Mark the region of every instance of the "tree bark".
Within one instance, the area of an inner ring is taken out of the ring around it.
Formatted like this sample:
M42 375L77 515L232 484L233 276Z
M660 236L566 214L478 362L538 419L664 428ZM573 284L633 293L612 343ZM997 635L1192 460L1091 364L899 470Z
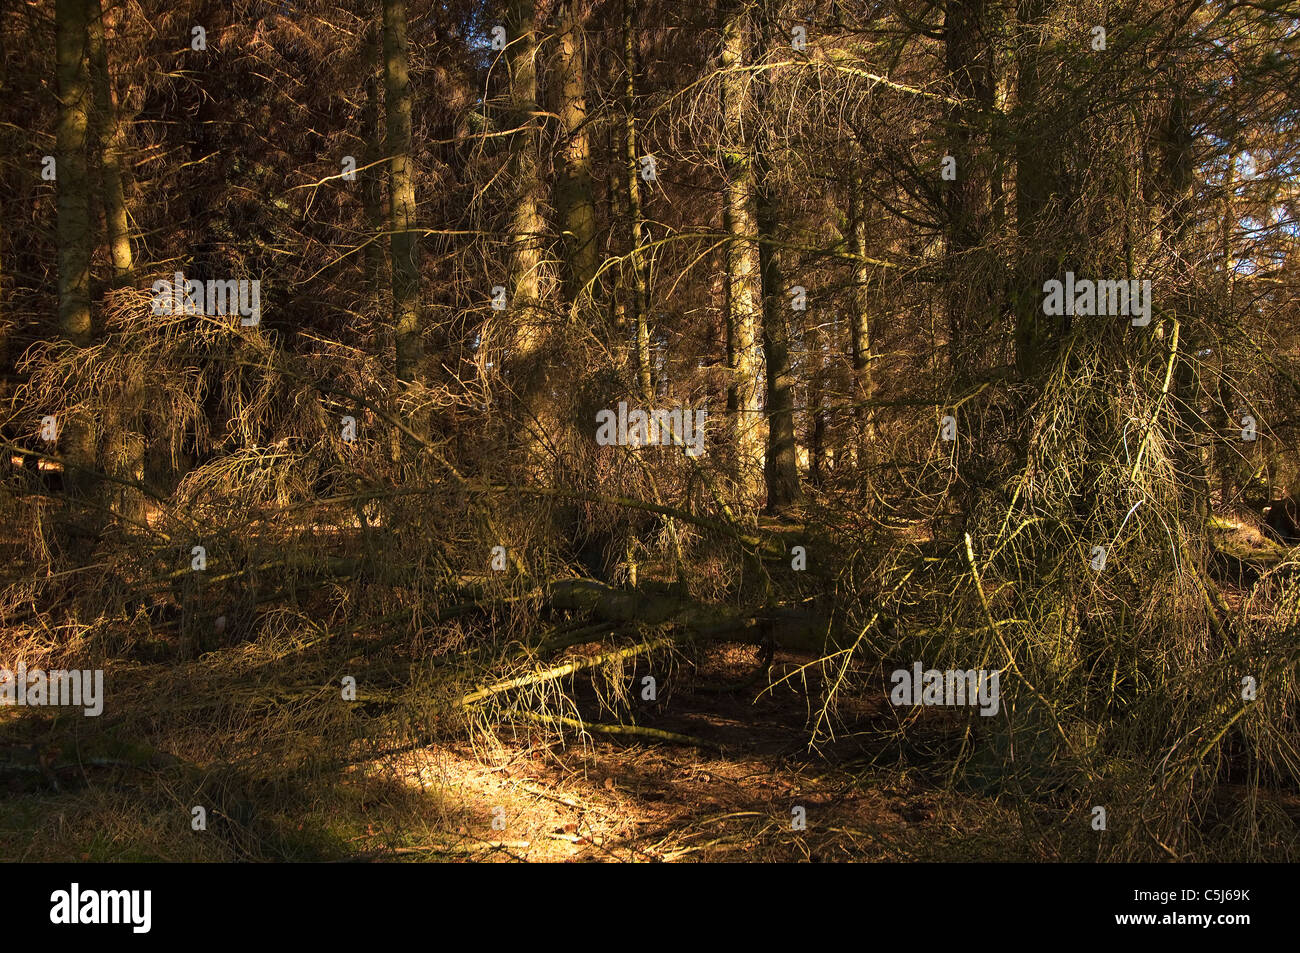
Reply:
M133 280L133 262L122 166L125 149L125 130L117 110L107 52L106 29L101 0L90 0L88 29L90 77L93 90L93 142L98 153L106 237L112 274L111 286L116 289L128 287ZM145 382L139 368L128 368L120 399L105 407L104 438L114 446L104 467L126 481L144 480L146 448L140 418L144 403ZM112 509L129 520L140 522L144 517L143 500L139 491L117 484L110 488Z
M1204 453L1208 435L1205 431L1203 408L1206 396L1194 358L1203 338L1192 289L1195 285L1190 259L1183 246L1188 237L1195 200L1195 162L1193 152L1195 140L1188 111L1188 97L1181 78L1175 78L1170 89L1169 103L1160 134L1161 186L1163 202L1160 218L1160 234L1174 269L1171 296L1175 319L1180 327L1174 382L1173 421L1173 443L1184 493L1193 513L1203 521L1210 516L1209 476Z
M850 229L851 248L855 258L853 265L853 307L850 317L850 346L853 377L853 413L854 428L852 454L860 472L866 472L869 462L869 452L875 436L870 403L874 399L875 387L871 365L872 355L870 272L865 259L868 252L865 183L860 175L853 175L849 189Z
M766 409L769 421L767 450L765 459L766 507L768 514L785 512L800 497L794 419L794 376L790 360L789 330L777 251L764 243L760 250L764 299L763 320L763 336L766 361ZM760 203L758 218L761 236L775 235L777 221L771 197L765 194Z
M125 130L119 119L108 62L101 0L91 0L89 31L91 76L94 90L95 118L94 140L99 153L102 181L102 194L113 287L118 288L130 285L133 274L133 256L130 242L129 225L123 180L122 159L125 147Z
M826 472L825 356L826 341L816 321L811 321L805 331L807 345L806 350L809 366L806 372L807 380L807 397L809 425L808 448L809 457L808 480L813 487L821 487L824 483Z
M993 264L980 254L988 234L991 210L991 163L978 131L982 119L991 113L995 89L992 68L993 52L988 30L986 0L947 0L944 29L946 69L954 96L960 103L949 108L949 150L956 163L956 179L946 184L945 200L948 225L948 256L951 263L948 302L949 330L949 357L957 390L963 390L983 367L983 342L996 309L992 282Z
M507 122L514 131L510 143L510 168L513 191L509 230L510 295L508 305L511 321L510 381L519 415L519 432L529 471L538 479L544 479L547 447L553 427L550 390L547 378L545 353L550 337L543 310L544 289L542 268L545 227L542 211L543 184L539 168L540 130L538 112L536 13L532 0L511 0L507 13L507 59L510 86Z
M756 224L758 229L761 284L763 300L763 340L766 374L765 408L768 420L768 439L763 468L767 494L766 510L770 515L786 512L800 496L794 420L794 377L790 359L790 332L778 251L773 243L779 231L779 216L771 165L769 137L760 132L755 137ZM773 41L774 27L768 0L763 0L761 32L763 48L770 48ZM759 78L757 97L760 111L765 104L767 81Z
M1018 8L1019 24L1019 72L1018 107L1025 119L1017 141L1016 201L1018 237L1020 246L1015 300L1016 312L1016 368L1022 380L1034 379L1042 368L1051 333L1041 309L1041 289L1053 266L1044 256L1041 231L1045 228L1045 215L1052 197L1056 163L1051 134L1045 130L1047 117L1042 115L1040 69L1042 54L1040 33L1050 12L1051 0L1020 0Z
M555 111L559 117L561 138L560 150L561 168L556 190L556 205L562 228L568 302L576 305L583 296L593 294L591 286L597 271L596 225L591 170L591 153L587 120L585 57L585 10L578 8L582 0L562 0L556 11L558 48L556 63L559 102Z
M71 344L83 347L90 344L93 335L90 299L91 254L93 243L86 155L89 110L91 98L87 60L90 18L93 0L56 0L58 98L59 102L56 145L59 324L61 335ZM65 461L64 488L70 500L84 499L89 490L96 434L90 421L77 419L60 420L59 450ZM67 527L74 554L86 555L87 527L78 527L72 518Z
M726 252L727 286L728 365L732 375L728 388L728 411L733 415L740 484L748 495L758 496L763 470L763 443L758 372L759 357L757 337L759 324L760 265L756 234L754 155L744 124L748 80L741 70L748 60L750 43L749 9L741 2L726 2L721 11L724 23L722 57L723 158L726 176L723 212L724 226L729 236Z
M361 117L364 151L362 165L366 168L360 173L362 198L372 240L366 246L368 277L372 291L378 294L383 276L386 272L386 256L381 237L386 229L381 164L385 154L384 134L382 129L381 74L383 67L383 33L378 16L372 15L366 26L363 61L365 101Z
M389 210L392 264L393 316L396 332L396 374L401 382L413 382L420 376L423 359L423 324L420 300L418 233L416 229L417 212L414 181L414 164L410 153L412 133L412 99L408 67L407 18L405 0L383 0L385 103L389 180Z
M64 338L82 347L91 341L90 275L92 236L90 221L89 186L85 153L87 138L90 97L86 56L88 43L89 7L87 0L58 0L56 7L59 107L56 140L57 204L58 208L57 237L59 252L59 325Z
M646 263L641 251L646 239L639 180L639 161L637 141L636 90L639 69L638 54L638 35L635 30L637 0L623 0L623 18L622 31L625 78L623 87L625 180L627 184L627 211L631 254L630 269L632 285L629 301L635 335L638 383L642 399L648 404L653 398L649 326L649 284Z

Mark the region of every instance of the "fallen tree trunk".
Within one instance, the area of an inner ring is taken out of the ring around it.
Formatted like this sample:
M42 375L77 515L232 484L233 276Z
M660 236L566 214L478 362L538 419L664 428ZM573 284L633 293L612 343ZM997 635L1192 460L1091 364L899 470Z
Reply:
M546 588L546 601L552 608L588 612L611 624L680 627L679 640L728 640L747 630L756 641L771 640L785 649L819 652L836 644L835 634L827 622L814 613L786 605L754 608L711 605L687 599L675 594L656 594L638 590L619 590L590 579L568 579L551 583Z
M458 703L460 707L466 707L512 689L526 687L561 678L579 671L599 666L611 661L626 659L674 646L677 640L669 637L662 637L623 648L580 658L542 671L507 679L486 687L480 688L461 697Z
M521 715L528 720L543 723L561 725L590 733L632 736L660 742L718 750L722 746L710 740L649 727L631 724L627 725L586 722L574 718L530 712L526 712Z

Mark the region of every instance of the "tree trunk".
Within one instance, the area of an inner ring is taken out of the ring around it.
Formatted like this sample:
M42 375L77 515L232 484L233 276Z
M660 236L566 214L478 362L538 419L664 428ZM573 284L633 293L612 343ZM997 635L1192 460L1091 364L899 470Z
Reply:
M772 172L768 137L761 133L756 136L754 165L756 185L756 222L758 231L763 317L763 342L766 372L765 408L768 420L768 437L764 466L764 475L767 493L766 511L770 514L784 513L800 497L794 419L794 377L790 360L789 325L778 251L773 244L779 230L775 180ZM767 0L763 0L762 27L763 49L771 46L774 30ZM757 98L760 110L765 104L766 80L759 79Z
M386 256L381 237L386 229L383 194L381 163L384 157L384 137L381 125L381 72L383 60L383 32L377 18L372 15L366 26L363 61L365 102L362 111L361 122L365 148L361 164L366 168L360 173L362 198L372 240L366 245L366 259L371 291L378 293L386 268Z
M419 280L419 249L413 161L410 154L412 131L412 99L408 70L407 20L405 0L383 0L385 103L387 142L390 176L389 191L394 325L396 329L396 369L398 380L405 382L415 381L420 375L423 358L422 321Z
M106 31L101 0L90 0L89 47L90 74L94 100L94 121L93 138L100 162L102 200L113 288L123 288L132 284L133 262L122 168L125 145L125 129L118 114L107 52ZM125 481L144 481L146 448L140 418L144 404L145 384L141 370L131 367L120 398L104 408L105 436L115 446L105 468ZM113 510L130 520L141 522L144 516L143 499L138 491L118 484L111 488Z
M1041 48L1041 35L1051 11L1052 0L1019 0L1018 108L1023 118L1016 144L1016 211L1019 248L1015 298L1016 328L1016 368L1021 380L1033 380L1045 366L1050 343L1056 337L1042 310L1042 287L1057 265L1047 255L1050 224L1048 214L1059 170L1058 132L1051 128L1054 118L1042 101L1041 65L1047 58Z
M632 286L629 302L635 334L638 381L642 399L648 404L653 399L649 327L649 286L646 264L640 250L646 240L639 183L639 157L637 153L636 86L638 75L638 35L635 30L636 0L623 0L623 23L622 30L625 77L623 90L624 124L624 157L626 170L628 217Z
M963 104L949 108L949 151L955 162L955 180L946 183L945 199L948 224L948 257L951 262L948 305L950 339L949 358L957 390L964 390L983 367L983 342L996 309L992 282L993 264L980 253L989 231L991 202L989 150L980 144L979 123L992 111L994 91L992 67L993 54L984 0L947 0L944 29L946 68L954 96Z
M860 175L854 175L851 182L849 199L851 248L855 258L853 265L853 308L849 320L851 361L853 374L852 417L854 424L852 455L860 472L867 472L869 451L874 438L870 401L874 398L875 389L871 365L871 299L869 287L870 272L865 259L868 252L865 183Z
M1195 288L1195 277L1183 243L1187 240L1195 194L1194 136L1188 114L1187 94L1180 80L1175 80L1170 94L1168 109L1161 132L1161 188L1164 206L1160 219L1161 240L1168 250L1166 257L1175 264L1171 295L1175 320L1180 324L1176 360L1173 411L1173 443L1184 490L1192 512L1203 521L1210 516L1208 474L1203 449L1207 441L1204 425L1204 391L1196 365L1195 354L1204 338L1191 289Z
M560 174L556 189L556 205L562 228L568 302L576 305L584 295L595 293L590 286L597 272L597 256L590 146L587 118L585 65L585 11L579 9L580 0L563 0L556 12L558 49L556 59L557 81L559 101L555 110L560 119Z
M826 413L824 392L825 388L825 350L827 344L816 321L811 321L805 331L806 351L809 366L807 370L807 399L809 424L808 451L809 459L808 480L813 487L822 487L826 473Z
M762 244L760 252L764 301L763 312L763 337L766 362L766 410L769 422L768 442L765 460L765 480L767 492L767 512L772 514L784 512L800 497L794 419L794 376L790 360L789 330L777 252L769 244ZM758 222L761 236L770 237L776 233L777 223L773 197L764 189L759 203Z
M741 3L730 2L723 6L722 97L724 137L723 154L726 176L723 216L729 239L727 246L727 285L728 361L731 377L728 388L728 411L734 415L740 484L747 495L758 496L763 467L763 439L761 420L757 335L759 322L760 264L756 236L758 231L754 205L755 180L752 146L745 138L744 118L748 80L740 70L748 59L750 40L749 10Z
M539 169L539 131L537 95L535 12L532 0L511 0L507 15L507 58L510 81L508 123L512 129L510 166L513 194L509 228L510 294L508 306L512 324L511 353L509 359L511 382L519 414L519 431L529 470L538 479L543 478L546 450L551 429L550 392L545 370L545 352L549 337L542 308L543 294L542 268L544 225L542 210L542 181Z
M122 157L125 146L125 129L119 120L108 62L101 0L91 0L89 31L91 76L94 90L95 118L95 143L99 152L102 180L102 190L109 255L112 268L112 285L116 288L130 285L133 274L133 261L123 180Z
M93 0L58 0L56 7L58 91L59 103L56 144L59 325L62 336L74 346L89 346L93 335L90 296L91 251L93 246L86 150L91 95L87 59L89 30ZM60 419L59 451L65 462L64 485L70 506L64 527L73 559L80 560L88 555L94 530L75 507L90 494L96 432L89 420Z
M64 337L76 345L90 344L92 333L90 301L90 273L92 238L89 201L89 186L85 154L90 98L86 60L89 20L88 0L58 0L56 7L59 104L56 147L59 267L59 326Z
M1001 289L998 264L989 251L995 162L990 145L981 131L994 108L993 46L985 0L948 0L945 12L945 67L954 98L960 103L948 109L949 138L948 150L955 163L955 179L944 183L947 226L948 278L946 301L949 326L948 359L953 391L965 396L988 365L988 343L999 316ZM959 423L967 437L957 458L957 478L949 485L950 501L958 513L971 513L975 505L974 496L991 449L982 429L984 422L976 407Z

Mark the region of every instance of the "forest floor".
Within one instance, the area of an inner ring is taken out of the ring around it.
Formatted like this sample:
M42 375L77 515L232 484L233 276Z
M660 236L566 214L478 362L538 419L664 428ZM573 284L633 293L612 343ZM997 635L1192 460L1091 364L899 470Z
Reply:
M1032 799L1015 796L1016 786L949 777L964 723L940 709L910 710L906 731L887 697L885 670L858 667L840 692L833 720L821 716L826 671L810 654L777 649L768 661L756 645L718 642L692 655L656 660L657 698L638 698L645 661L619 672L629 696L621 717L591 679L576 678L567 700L552 699L542 710L580 716L592 734L566 726L562 737L523 721L500 718L447 731L413 745L410 731L381 715L364 730L334 692L305 696L292 689L321 676L331 657L315 655L301 634L287 633L215 651L190 662L143 654L113 673L123 713L83 719L32 708L0 708L0 860L7 861L566 861L1086 861L1098 856L1105 836L1089 830L1087 804L1065 791ZM1229 578L1248 576L1276 554L1267 542L1225 524L1219 546ZM400 682L410 659L373 657L363 641L348 649ZM1300 825L1300 797L1278 793L1279 808ZM660 736L596 732L629 721ZM202 805L205 823L197 830L192 814ZM1242 592L1225 579L1229 599Z
M754 671L756 648L723 646L660 700L636 710L637 725L690 736L697 745L567 731L561 740L530 727L497 726L492 735L373 754L335 771L311 771L297 764L258 782L201 757L202 736L174 745L195 759L187 771L158 747L91 739L75 757L69 749L13 744L13 736L49 726L6 724L0 751L0 861L469 861L526 862L821 861L1089 861L1098 855L1098 835L1088 829L1086 805L1048 798L1026 799L947 780L954 728L931 708L909 726L904 741L883 690L845 699L832 738L814 748L807 743L819 692L808 657L776 652L766 691L699 692L705 680L723 684ZM594 694L579 690L576 701L589 724L600 717ZM188 804L207 804L207 830L193 831ZM1300 825L1300 797L1279 795L1278 806ZM334 743L302 736L290 748ZM249 724L251 735L275 730L270 723ZM204 762L202 782L195 782L194 763Z
M941 755L936 751L932 773L902 766L895 734L896 718L882 693L845 701L831 739L813 749L807 742L820 686L810 658L776 651L767 680L743 690L709 690L709 685L731 685L753 673L760 653L754 646L722 645L696 664L682 663L656 703L637 708L637 724L694 738L697 745L566 731L563 741L532 728L497 727L492 735L372 756L323 776L287 771L282 783L212 782L212 768L199 801L210 805L208 836L192 831L185 810L188 776L171 760L129 744L88 743L78 756L36 744L0 749L0 859L34 861L208 860L279 859L355 862L424 860L565 861L754 861L1053 860L1079 856L1059 841L1069 816L1046 805L1034 808L972 792L958 794L943 784ZM585 720L598 722L600 702L589 689L574 696ZM924 743L927 732L909 729L908 748Z
M436 783L459 805L461 848L483 857L537 861L788 861L1051 860L1054 853L1042 842L1024 843L1015 810L994 800L946 791L918 773L870 763L882 723L895 721L883 697L854 705L854 722L842 725L834 740L813 750L808 743L809 697L787 682L755 701L755 693L676 694L659 714L637 718L644 725L693 737L710 746L614 740L599 736L584 743L530 745L526 740L503 740L489 751L453 750L429 751L371 769L402 777L410 784ZM715 659L711 676L743 674L743 649L736 646L727 659ZM810 659L777 652L772 681L801 668ZM505 830L488 834L495 810Z

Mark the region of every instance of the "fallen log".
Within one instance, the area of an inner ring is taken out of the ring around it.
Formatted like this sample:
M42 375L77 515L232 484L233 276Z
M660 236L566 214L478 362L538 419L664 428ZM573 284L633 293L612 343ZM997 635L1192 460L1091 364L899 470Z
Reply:
M638 590L620 590L591 579L567 579L553 582L546 587L545 601L553 608L588 612L609 623L650 627L678 627L682 630L677 639L725 641L744 633L756 641L771 641L785 649L819 652L836 645L836 634L826 620L813 613L793 606L741 607L711 605L684 598L677 594L656 594Z
M674 646L677 640L670 637L662 637L627 647L580 658L537 672L508 679L480 688L461 697L458 703L460 707L466 707L512 689L526 687L561 678L579 671L599 666L608 662L630 658Z
M626 735L662 742L716 750L720 750L721 746L709 740L645 726L586 722L570 717L531 712L524 712L520 715L530 721L561 725L590 733Z

